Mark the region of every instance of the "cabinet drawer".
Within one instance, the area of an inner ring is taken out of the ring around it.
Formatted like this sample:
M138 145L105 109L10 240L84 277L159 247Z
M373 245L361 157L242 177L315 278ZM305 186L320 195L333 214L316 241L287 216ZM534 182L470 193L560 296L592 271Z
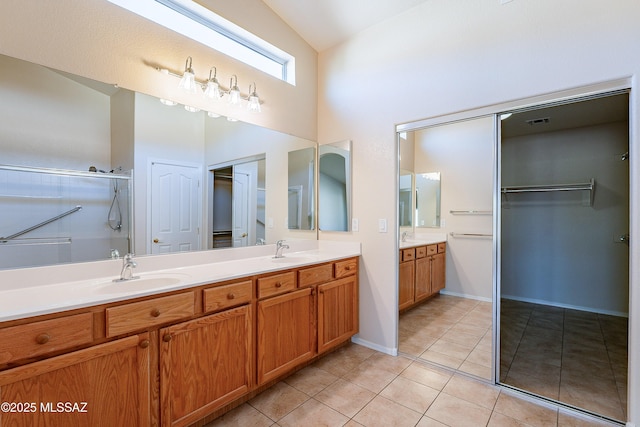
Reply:
M356 274L358 265L356 259L350 259L343 261L339 261L335 263L335 278L337 279L348 276Z
M402 255L401 258L401 262L403 262L410 261L415 259L415 251L414 247L409 249L405 249L401 251Z
M438 253L438 246L435 244L431 245L429 245L426 247L427 253L427 255L433 255L437 253Z
M309 268L305 268L298 271L298 287L300 288L317 284L327 282L333 279L333 264L326 264L318 266Z
M252 280L244 281L243 282L220 286L203 290L204 304L204 312L218 311L230 307L251 302L253 285Z
M437 252L440 253L444 253L446 250L446 243L438 243L437 248Z
M194 315L194 292L189 292L170 296L157 298L150 300L127 304L106 309L106 335L109 337L118 335L185 318Z
M267 277L260 278L257 280L258 284L258 298L262 298L286 292L295 289L295 275L293 271L284 273Z
M29 357L37 356L80 345L90 343L93 339L93 313L80 314L0 329L0 364L7 363Z
M416 252L415 256L417 260L418 259L423 258L427 256L427 247L425 246L420 247L416 248Z

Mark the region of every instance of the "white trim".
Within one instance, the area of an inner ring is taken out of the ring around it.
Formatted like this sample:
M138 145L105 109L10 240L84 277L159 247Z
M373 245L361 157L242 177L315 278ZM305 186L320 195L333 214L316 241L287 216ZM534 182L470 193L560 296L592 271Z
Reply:
M448 291L446 288L440 291L441 294L459 297L467 299L475 300L485 302L492 302L491 298L476 296L477 295L466 294Z
M398 356L398 347L393 348L385 347L366 340L361 339L358 335L355 336L350 339L353 343L387 354L393 356Z
M556 307L575 310L608 315L627 318L629 317L628 313L616 311L606 310L591 307L579 306L561 303L555 301L551 301L538 299L521 297L510 295L502 295L501 298L511 300L529 303Z

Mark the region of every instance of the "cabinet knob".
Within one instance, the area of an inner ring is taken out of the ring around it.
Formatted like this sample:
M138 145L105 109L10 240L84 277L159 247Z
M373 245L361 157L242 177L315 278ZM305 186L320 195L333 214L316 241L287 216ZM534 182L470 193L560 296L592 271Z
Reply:
M151 312L151 316L155 317L159 317L160 315L161 314L159 309L157 308L153 308Z
M165 334L163 337L163 341L166 342L170 342L172 339L172 335L170 334Z
M230 292L227 296L228 299L231 300L235 299L235 294L231 293Z
M351 270L351 266L349 265L344 268L348 271Z
M46 344L50 339L51 338L49 334L45 333L43 333L39 335L35 339L37 343L43 345L41 344Z
M280 282L276 282L275 285L276 288L280 288L282 285L282 283Z
M145 349L143 348L148 348L150 343L149 340L145 339L139 343L139 347Z

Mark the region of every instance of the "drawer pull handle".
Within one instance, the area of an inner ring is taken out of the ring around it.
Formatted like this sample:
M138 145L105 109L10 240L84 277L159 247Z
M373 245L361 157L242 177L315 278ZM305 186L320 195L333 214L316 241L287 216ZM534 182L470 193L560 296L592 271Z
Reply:
M41 344L46 344L50 339L51 338L49 334L45 333L43 333L39 335L35 339L37 343L43 345Z
M148 339L147 341L146 339L139 343L139 347L145 349L143 348L148 348L150 343Z
M278 281L278 282L275 283L275 287L278 288L282 287L282 283Z
M227 296L228 299L231 300L235 299L235 294L233 293L229 293Z
M348 271L351 270L351 266L347 265L349 266L347 266L344 268Z
M159 309L158 308L154 308L151 312L151 316L154 317L159 317L160 315L161 314Z
M170 342L172 339L172 335L170 334L165 334L163 337L163 341L166 342Z

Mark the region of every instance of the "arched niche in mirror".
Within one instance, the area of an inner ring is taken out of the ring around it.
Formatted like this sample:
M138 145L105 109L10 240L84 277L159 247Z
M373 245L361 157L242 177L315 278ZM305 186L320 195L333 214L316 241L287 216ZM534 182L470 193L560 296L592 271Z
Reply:
M319 230L324 231L349 231L351 215L351 141L347 140L331 144L319 145Z

